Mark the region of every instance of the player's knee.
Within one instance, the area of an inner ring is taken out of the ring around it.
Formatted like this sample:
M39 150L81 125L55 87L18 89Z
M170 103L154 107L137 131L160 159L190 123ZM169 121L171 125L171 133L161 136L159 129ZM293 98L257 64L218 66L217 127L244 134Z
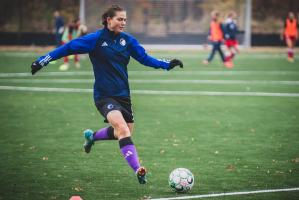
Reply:
M130 131L131 135L133 135L134 125L133 123L127 123L127 125Z
M130 135L130 131L128 127L125 123L123 123L119 122L121 123L116 123L114 129L115 127L115 129L119 136L126 136Z

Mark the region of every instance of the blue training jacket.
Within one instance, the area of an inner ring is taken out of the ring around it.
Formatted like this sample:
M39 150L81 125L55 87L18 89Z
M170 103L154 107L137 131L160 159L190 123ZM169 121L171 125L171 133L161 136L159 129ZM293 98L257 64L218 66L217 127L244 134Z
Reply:
M95 78L94 87L94 100L98 101L100 98L118 96L116 97L130 97L130 92L128 78L127 66L131 56L139 62L144 65L155 68L168 69L169 67L169 61L163 60L159 60L148 55L143 47L138 42L135 38L128 34L123 32L116 35L107 28L104 28L93 33L88 34L82 37L74 39L62 46L57 48L46 55L42 56L37 60L42 66L46 66L51 61L59 59L59 58L74 54L79 54L88 53L92 64Z
M237 33L238 35L238 29L236 24L233 20L229 18L229 19L226 20L224 27L225 27L224 29L225 35L224 33L225 39L230 39L235 40L236 38Z

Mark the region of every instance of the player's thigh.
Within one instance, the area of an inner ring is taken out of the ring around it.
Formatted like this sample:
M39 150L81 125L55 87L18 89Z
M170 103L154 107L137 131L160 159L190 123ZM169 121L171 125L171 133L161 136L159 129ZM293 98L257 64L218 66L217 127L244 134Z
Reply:
M293 45L292 46L292 41L288 36L286 39L286 43L287 47L292 47Z
M118 138L119 139L126 137L128 137L132 134L130 134L130 130L121 112L117 110L111 110L107 115L107 119L108 121L112 126L113 127Z
M236 52L240 51L238 49L238 46L236 45L234 46L233 47L234 51Z

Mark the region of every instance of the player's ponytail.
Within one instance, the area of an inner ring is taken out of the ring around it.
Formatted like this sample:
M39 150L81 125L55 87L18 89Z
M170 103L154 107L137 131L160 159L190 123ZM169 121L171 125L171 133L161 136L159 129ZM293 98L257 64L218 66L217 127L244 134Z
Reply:
M123 11L125 11L125 9L117 5L113 5L111 6L106 10L102 16L102 23L106 28L108 24L107 23L107 18L109 17L111 18L115 16L116 14L116 12Z

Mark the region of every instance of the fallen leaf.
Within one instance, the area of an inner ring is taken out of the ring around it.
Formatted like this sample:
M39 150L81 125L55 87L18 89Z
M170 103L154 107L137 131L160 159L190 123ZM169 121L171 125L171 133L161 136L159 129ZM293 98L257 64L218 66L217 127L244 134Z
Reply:
M231 164L227 166L226 169L228 171L235 171L235 166Z
M29 147L30 150L35 150L37 148L34 146Z
M41 159L43 160L48 160L48 156L47 158L46 156Z
M73 189L78 192L80 191L82 191L84 190L80 187L78 186Z

